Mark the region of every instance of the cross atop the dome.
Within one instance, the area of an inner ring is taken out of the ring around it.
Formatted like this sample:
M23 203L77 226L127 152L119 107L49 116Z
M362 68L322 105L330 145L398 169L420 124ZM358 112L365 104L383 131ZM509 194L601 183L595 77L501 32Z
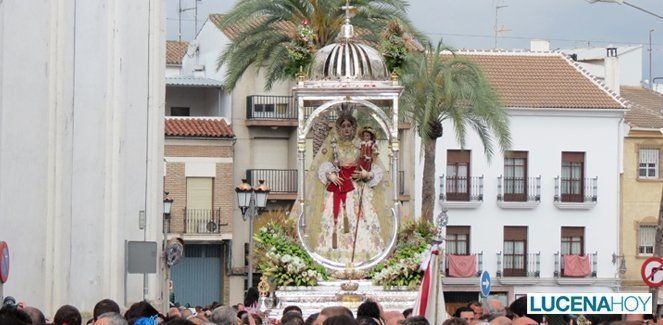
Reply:
M350 19L352 15L352 10L356 8L355 7L350 5L350 0L346 0L346 4L340 8L344 10L345 10L345 23L342 27L342 37L346 39L347 40L351 39L354 35L354 32L353 27L350 23Z
M346 23L349 23L349 19L351 18L351 10L355 8L355 7L350 5L350 1L348 0L346 0L346 5L341 7L341 9L345 10L345 15Z

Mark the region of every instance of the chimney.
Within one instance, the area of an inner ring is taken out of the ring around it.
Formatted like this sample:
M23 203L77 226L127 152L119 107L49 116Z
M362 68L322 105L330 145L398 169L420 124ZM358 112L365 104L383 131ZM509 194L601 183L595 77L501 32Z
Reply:
M195 65L193 68L193 76L196 78L204 78L205 76L205 66L203 65Z
M606 57L604 61L604 83L612 90L619 95L620 93L620 80L619 61L617 52L617 48L613 47L607 47L606 50Z
M550 44L548 41L544 40L536 39L534 39L530 41L530 51L535 52L541 52L550 51Z

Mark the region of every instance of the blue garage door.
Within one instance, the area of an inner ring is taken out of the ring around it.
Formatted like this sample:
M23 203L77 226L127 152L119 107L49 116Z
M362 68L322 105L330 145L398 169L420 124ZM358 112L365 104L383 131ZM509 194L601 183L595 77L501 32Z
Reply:
M171 276L173 283L173 288L174 302L178 303L183 306L188 304L191 306L204 306L209 304L214 301L222 303L222 249L221 245L186 244L184 248L184 259L171 269Z

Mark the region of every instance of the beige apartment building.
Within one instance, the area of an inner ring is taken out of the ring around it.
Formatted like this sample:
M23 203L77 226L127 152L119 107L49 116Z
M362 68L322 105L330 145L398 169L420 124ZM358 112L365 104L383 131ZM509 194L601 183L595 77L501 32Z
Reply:
M625 292L647 291L640 274L641 266L646 258L653 255L657 223L661 209L663 182L661 163L663 150L663 95L647 89L638 87L627 87L621 86L621 96L631 102L631 110L626 115L626 122L629 128L624 138L623 171L621 178L621 209L620 256L615 255L613 261L618 264L621 275L621 290Z

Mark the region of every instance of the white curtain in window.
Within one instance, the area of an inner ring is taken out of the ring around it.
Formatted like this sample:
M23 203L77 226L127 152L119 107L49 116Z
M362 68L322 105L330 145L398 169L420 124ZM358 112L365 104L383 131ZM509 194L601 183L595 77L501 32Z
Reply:
M653 247L655 243L656 230L656 226L652 225L640 225L639 230L639 246L641 247L645 247L649 246Z
M644 148L639 150L640 163L652 164L658 164L659 158L659 150L650 148L646 149L645 150Z

